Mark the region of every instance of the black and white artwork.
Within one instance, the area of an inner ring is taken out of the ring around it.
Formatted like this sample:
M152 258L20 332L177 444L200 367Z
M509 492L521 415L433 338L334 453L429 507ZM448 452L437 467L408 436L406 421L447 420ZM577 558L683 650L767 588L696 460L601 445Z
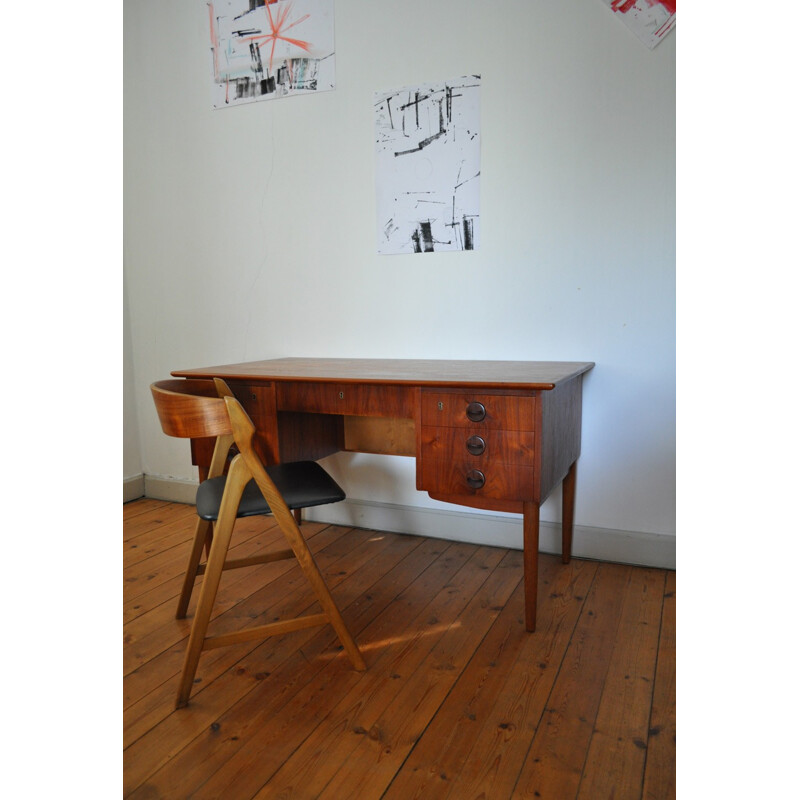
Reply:
M427 253L478 249L480 235L479 200L480 165L480 75L471 75L452 80L425 84L376 93L374 105L376 153L377 233L379 254Z

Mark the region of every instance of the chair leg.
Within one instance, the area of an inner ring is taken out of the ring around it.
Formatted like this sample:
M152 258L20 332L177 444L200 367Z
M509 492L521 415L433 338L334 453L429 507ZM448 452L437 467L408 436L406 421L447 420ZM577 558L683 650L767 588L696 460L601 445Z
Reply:
M208 521L198 518L191 552L180 596L176 616L177 620L185 618L193 589L204 545L208 542L212 534L212 523Z
M206 559L210 556L211 547L213 540L213 525L209 528L206 536L205 545Z
M293 518L290 517L291 524L281 525L282 529L294 552L300 566L309 582L332 626L337 634L355 669L361 671L366 670L366 665L358 647L347 627L323 577L320 572L304 538Z
M245 469L236 469L232 467L228 476L217 522L215 526L210 556L207 563L198 603L189 638L180 680L176 708L180 708L187 705L198 664L204 645L207 630L224 566L240 500L250 474Z

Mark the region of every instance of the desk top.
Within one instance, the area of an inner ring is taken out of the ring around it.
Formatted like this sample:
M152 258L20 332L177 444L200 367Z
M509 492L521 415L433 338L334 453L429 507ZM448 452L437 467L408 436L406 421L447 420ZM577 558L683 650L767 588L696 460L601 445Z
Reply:
M225 379L251 381L305 381L338 383L405 384L442 387L475 385L507 389L549 390L589 370L594 366L594 362L549 362L507 361L441 360L304 358L283 358L177 371L170 373L176 377L219 377Z

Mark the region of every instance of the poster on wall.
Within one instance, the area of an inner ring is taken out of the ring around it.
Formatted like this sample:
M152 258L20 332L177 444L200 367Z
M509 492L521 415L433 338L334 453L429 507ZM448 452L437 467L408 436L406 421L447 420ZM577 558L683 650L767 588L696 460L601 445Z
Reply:
M602 0L624 23L639 39L651 49L655 48L675 26L676 16L676 0Z
M335 79L333 0L215 0L207 4L210 29L213 78L212 89L212 104L215 109L301 94L307 94L334 89Z
M480 75L471 75L451 80L413 86L375 93L374 110L376 153L377 237L379 254L396 254L475 250L479 244L480 112L479 99Z

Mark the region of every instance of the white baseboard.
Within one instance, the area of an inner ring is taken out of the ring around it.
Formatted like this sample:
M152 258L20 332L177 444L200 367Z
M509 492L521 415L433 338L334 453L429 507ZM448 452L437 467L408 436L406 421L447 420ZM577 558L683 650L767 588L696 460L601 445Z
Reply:
M306 509L303 513L307 520L341 525L518 549L522 549L522 515L492 515L458 510L443 510L358 500L346 500L340 503ZM581 558L669 569L676 569L676 540L674 536L575 525L573 535L573 556ZM197 485L193 482L144 476L145 496L155 499L194 504ZM561 529L559 523L542 521L540 525L540 552L561 553Z
M143 474L138 475L130 478L124 479L123 484L123 504L145 496L145 480Z
M149 498L189 504L195 504L198 482L182 480L174 478L165 478L145 475L144 479L145 487L145 496Z
M397 532L485 545L523 549L522 515L492 515L456 510L444 510L396 505L359 500L346 500L340 503L303 510L304 517L310 520L392 532ZM673 536L574 525L572 555L581 558L670 569L676 569L676 540ZM540 552L561 554L561 523L542 521L540 525Z

